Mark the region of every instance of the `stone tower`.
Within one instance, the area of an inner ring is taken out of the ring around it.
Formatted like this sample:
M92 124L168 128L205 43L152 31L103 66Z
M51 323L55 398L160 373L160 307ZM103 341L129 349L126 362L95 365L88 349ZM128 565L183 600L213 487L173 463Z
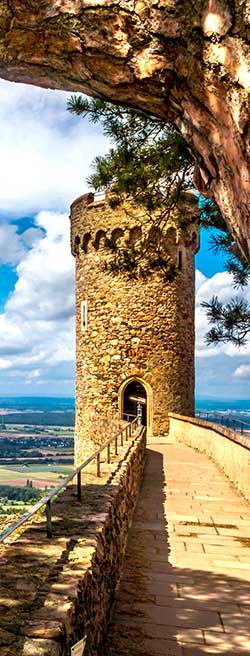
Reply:
M194 254L198 249L198 230L194 222L197 212L197 203L191 194L184 194L180 206L191 225L179 239L174 228L170 228L166 234L166 250L177 264L178 274L172 283L164 282L160 271L154 271L149 277L134 279L121 271L115 273L111 271L115 251L119 246L125 254L140 245L145 235L145 216L137 210L131 213L124 206L114 210L110 208L105 197L99 199L90 192L75 200L71 207L71 243L76 262L76 426L75 449L76 463L80 461L104 439L108 439L109 432L119 418L128 418L139 413L142 422L148 426L148 434L164 434L168 428L168 411L192 415L194 410Z

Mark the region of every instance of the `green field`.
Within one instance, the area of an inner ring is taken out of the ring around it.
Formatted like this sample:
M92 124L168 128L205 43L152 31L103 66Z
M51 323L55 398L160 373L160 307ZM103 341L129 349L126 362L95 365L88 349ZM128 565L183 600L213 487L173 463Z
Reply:
M31 435L32 431L36 431L36 430L40 431L46 435L50 436L50 434L58 437L62 436L63 437L74 437L74 427L66 426L58 426L38 424L39 425L31 425L21 424L10 423L6 424L6 431L14 431L27 433L27 435ZM1 423L0 428L1 430Z
M43 489L46 487L53 487L63 477L65 477L72 472L74 466L54 465L55 464L47 465L32 465L32 464L24 467L19 465L9 465L0 467L0 485L12 485L19 486L26 485L27 480L32 480L33 487Z
M1 529L1 514L5 514L5 513L9 515L14 514L19 514L21 515L31 508L31 504L28 504L21 501L16 501L10 502L6 503L2 503L1 506L2 512L0 515L0 531Z
M21 475L29 474L28 478L30 478L32 473L42 473L46 472L46 474L64 474L66 477L73 469L73 465L68 464L66 465L61 464L57 465L53 463L51 464L41 464L33 465L32 463L27 465L5 465L0 468L0 478L1 476L1 471L5 470L8 472L19 472L23 474Z

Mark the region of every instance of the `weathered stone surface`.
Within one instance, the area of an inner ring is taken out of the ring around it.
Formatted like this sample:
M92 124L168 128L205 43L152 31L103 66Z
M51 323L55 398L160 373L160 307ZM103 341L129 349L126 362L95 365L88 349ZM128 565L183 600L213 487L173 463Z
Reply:
M249 36L250 32L250 0L197 0L193 2L185 0L47 0L39 3L32 0L2 0L0 8L0 75L10 80L26 82L43 86L84 92L141 109L174 122L190 144L196 164L195 182L200 190L214 196L233 231L242 251L248 256L250 252L249 202L250 184L249 104L250 70Z
M122 417L124 386L132 380L137 378L144 386L147 393L147 426L149 434L163 434L168 431L168 411L192 415L194 408L194 253L197 249L199 240L195 221L197 203L189 194L183 206L183 213L192 220L190 231L177 239L175 231L171 229L164 238L170 254L177 263L181 252L182 267L173 283L167 283L157 271L146 278L130 279L122 272L114 273L104 268L113 256L110 246L114 241L125 246L142 232L148 231L147 218L142 212L131 211L131 207L121 207L113 212L105 200L93 202L93 195L88 194L73 202L71 209L72 250L76 257L76 405L75 458L80 463L93 448L107 440L107 433L112 425L117 430L115 417ZM81 302L87 302L87 330L81 330ZM146 265L142 257L141 267Z
M57 643L51 640L43 639L25 639L23 647L23 656L61 656L62 653L61 646Z
M59 622L53 621L40 621L33 620L27 621L24 625L20 627L20 633L30 637L37 638L47 639L49 638L60 639L64 636L63 626Z

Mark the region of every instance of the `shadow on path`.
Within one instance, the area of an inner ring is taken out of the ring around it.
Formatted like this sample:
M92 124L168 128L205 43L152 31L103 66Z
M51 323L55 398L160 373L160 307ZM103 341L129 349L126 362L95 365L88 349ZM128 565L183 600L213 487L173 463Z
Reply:
M176 535L172 554L170 545L173 528L172 522L167 523L167 495L172 495L171 484L167 486L162 449L156 450L151 442L148 455L143 484L128 539L122 575L113 612L111 624L102 656L199 656L203 654L223 654L227 656L250 655L250 628L248 614L250 607L250 594L249 579L244 581L244 571L239 572L239 578L215 571L210 571L209 554L205 554L202 542L207 541L215 549L221 547L221 537L217 535L211 521L200 523L198 528L202 535L192 533L192 522L181 521L180 538ZM190 534L193 546L192 567L185 565L187 555L185 549ZM240 547L238 536L233 537L233 526L224 537L225 545L235 543L236 549ZM192 452L192 457L196 458L196 452L184 446L184 454ZM204 454L197 454L197 462L199 467ZM215 478L218 468L208 460L208 468L215 467ZM175 497L181 502L182 494L178 489ZM242 540L242 554L247 556ZM178 566L173 565L176 553ZM165 444L165 457L169 445ZM182 445L178 445L176 449L182 449ZM206 481L202 481L200 485L206 485ZM182 480L181 470L178 477ZM185 479L185 466L183 473Z

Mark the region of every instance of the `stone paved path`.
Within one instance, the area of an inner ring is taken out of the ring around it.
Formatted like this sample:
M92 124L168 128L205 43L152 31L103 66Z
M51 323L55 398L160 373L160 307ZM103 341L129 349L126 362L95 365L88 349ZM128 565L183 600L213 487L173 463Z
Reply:
M204 654L222 654L226 656L250 655L250 505L238 494L218 468L208 457L184 445L150 440L148 458L144 482L128 542L122 577L104 656L200 656Z

